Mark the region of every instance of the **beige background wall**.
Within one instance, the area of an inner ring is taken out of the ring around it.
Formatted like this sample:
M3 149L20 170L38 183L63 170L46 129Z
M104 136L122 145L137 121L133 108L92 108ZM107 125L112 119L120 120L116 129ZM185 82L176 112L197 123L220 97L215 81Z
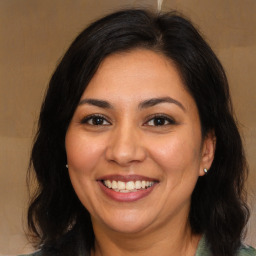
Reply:
M32 138L35 128L35 124L46 85L57 62L79 31L92 20L120 6L152 6L156 8L156 1L150 0L139 1L117 0L0 0L0 157L0 255L14 254L30 250L23 233L22 223L26 201L26 195L25 178ZM252 206L256 203L254 188L256 184L256 76L256 0L163 0L163 9L178 9L193 20L199 27L223 63L229 79L236 112L241 122L241 129L244 135L246 148L251 171L249 179L250 196L249 200ZM247 241L256 247L256 206L252 213Z

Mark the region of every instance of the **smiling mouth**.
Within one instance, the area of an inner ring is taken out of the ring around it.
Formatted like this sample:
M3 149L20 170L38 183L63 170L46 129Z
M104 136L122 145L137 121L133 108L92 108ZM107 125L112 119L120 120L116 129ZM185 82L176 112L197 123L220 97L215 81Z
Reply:
M158 182L152 181L140 180L124 182L125 181L107 180L101 180L101 181L105 187L106 187L117 192L124 193L139 192L137 191L145 190L151 187Z

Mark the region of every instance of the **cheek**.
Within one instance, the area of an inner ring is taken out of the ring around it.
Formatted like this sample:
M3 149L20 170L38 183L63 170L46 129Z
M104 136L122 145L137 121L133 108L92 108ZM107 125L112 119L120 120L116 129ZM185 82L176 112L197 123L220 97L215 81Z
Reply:
M95 194L91 191L94 191L96 179L97 171L96 167L102 155L103 149L102 143L85 135L80 133L75 130L67 132L65 144L66 146L67 159L69 166L68 170L71 182L74 189L79 199L85 207L89 212L93 211L92 206L94 201L96 201Z
M170 136L169 138L165 138L159 139L155 142L154 146L151 145L150 152L151 156L154 160L164 171L166 175L172 175L177 177L185 175L195 174L198 170L200 163L200 144L197 140L193 140L191 136L185 136L181 134L180 136Z
M199 176L200 158L200 145L191 141L189 143L184 136L175 136L175 137L168 139L159 140L155 145L155 147L151 147L151 156L156 164L163 174L162 179L163 186L165 193L163 191L163 196L164 204L166 208L166 212L171 212L175 207L180 207L189 201Z
M71 133L67 133L66 138L66 147L67 159L70 167L74 170L79 173L79 172L83 173L83 175L91 173L95 166L99 161L104 151L104 143L101 142L103 141L98 141L93 138L92 139L88 136L79 135L73 132Z

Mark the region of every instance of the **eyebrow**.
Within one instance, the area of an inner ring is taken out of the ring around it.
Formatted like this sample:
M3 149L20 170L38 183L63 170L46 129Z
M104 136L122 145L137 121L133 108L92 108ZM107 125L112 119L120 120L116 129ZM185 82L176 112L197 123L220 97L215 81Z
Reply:
M179 107L185 112L186 112L186 110L184 106L178 101L170 97L161 97L159 98L155 98L149 99L144 101L139 104L138 108L141 109L152 107L158 104L165 103L171 103L175 104ZM78 105L88 104L102 108L108 109L112 109L113 107L110 103L104 100L92 99L84 99L80 101Z
M101 108L105 108L110 109L108 108L113 108L113 106L108 102L103 100L93 99L84 99L80 101L78 105L88 104L91 105L96 106Z
M186 110L184 106L178 101L170 97L163 97L159 98L154 98L147 100L144 101L139 104L139 107L140 109L145 108L152 107L158 104L165 103L171 103L175 104L179 107L185 112L186 112Z

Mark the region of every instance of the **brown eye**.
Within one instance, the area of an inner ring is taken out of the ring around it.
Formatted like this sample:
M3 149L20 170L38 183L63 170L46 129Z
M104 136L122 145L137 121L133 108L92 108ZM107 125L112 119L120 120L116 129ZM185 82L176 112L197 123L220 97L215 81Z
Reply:
M173 124L175 124L175 121L170 118L166 116L155 116L155 117L150 119L150 120L146 122L146 125L151 126L163 126Z
M90 116L89 116L85 118L80 122L83 124L87 124L95 126L99 126L110 125L110 121L109 123L103 116L99 115L92 115Z

